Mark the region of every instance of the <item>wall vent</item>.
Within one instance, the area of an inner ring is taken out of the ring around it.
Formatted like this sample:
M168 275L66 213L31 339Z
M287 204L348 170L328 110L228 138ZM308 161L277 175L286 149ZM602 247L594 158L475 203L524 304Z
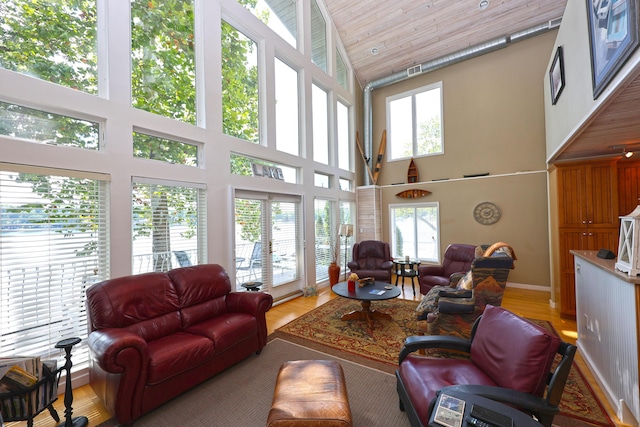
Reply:
M407 76L409 77L422 72L422 68L421 64L414 66L407 69Z
M549 29L554 29L560 26L562 19L562 17L558 17L549 21Z

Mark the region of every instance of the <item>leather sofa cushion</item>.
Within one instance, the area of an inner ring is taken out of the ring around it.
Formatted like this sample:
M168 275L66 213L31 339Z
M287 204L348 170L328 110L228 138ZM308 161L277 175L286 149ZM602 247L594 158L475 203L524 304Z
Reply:
M205 362L214 357L214 349L212 341L203 336L190 334L183 332L178 332L168 336L152 341L148 343L149 365L149 372L147 381L147 385L151 385L160 383L168 378L176 376Z
M487 305L479 324L471 346L471 360L493 379L499 386L537 395L542 396L554 357L561 342L560 338L528 320L520 317L500 307Z
M180 298L180 306L184 308L222 297L231 292L231 287L229 278L227 273L220 265L214 264L208 264L195 267L180 268L172 270L167 273L175 285Z
M203 336L212 342L215 350L215 355L221 353L240 342L248 338L252 338L256 336L258 329L258 325L254 316L243 313L230 313L226 314L222 314L208 320L201 322L186 329L186 332L197 335Z
M495 381L485 374L468 359L448 359L438 358L435 364L433 358L411 354L400 364L398 370L413 406L418 412L424 426L428 424L430 402L436 396L436 392L444 387L463 384L471 384L495 386Z

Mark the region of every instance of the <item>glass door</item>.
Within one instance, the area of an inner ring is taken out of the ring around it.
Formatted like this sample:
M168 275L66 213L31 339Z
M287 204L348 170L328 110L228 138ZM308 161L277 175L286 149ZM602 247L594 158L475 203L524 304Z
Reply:
M261 290L269 292L277 299L302 289L302 268L303 264L301 231L301 208L300 197L296 196L238 191L235 198L235 279L237 291L247 290L247 283L258 282Z

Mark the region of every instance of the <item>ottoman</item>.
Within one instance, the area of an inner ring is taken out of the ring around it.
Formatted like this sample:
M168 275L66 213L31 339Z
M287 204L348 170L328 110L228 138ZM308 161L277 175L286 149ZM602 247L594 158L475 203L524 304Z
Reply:
M352 419L343 371L339 363L325 360L300 360L286 362L281 366L277 377L272 405L267 422L268 427L300 426L309 427L324 426L347 427L352 426Z

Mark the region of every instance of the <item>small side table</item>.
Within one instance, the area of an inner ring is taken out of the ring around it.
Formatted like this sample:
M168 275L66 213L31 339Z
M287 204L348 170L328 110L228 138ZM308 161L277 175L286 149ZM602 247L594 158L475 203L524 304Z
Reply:
M401 276L402 278L402 283L404 286L404 279L408 277L411 278L412 287L414 297L416 293L415 288L415 284L417 280L419 285L419 276L418 267L422 262L418 259L403 259L399 258L393 260L394 264L395 272L396 276L395 285L398 286L398 281Z
M249 291L259 291L263 283L262 282L254 281L249 281L251 282L246 282L241 285L243 287Z

